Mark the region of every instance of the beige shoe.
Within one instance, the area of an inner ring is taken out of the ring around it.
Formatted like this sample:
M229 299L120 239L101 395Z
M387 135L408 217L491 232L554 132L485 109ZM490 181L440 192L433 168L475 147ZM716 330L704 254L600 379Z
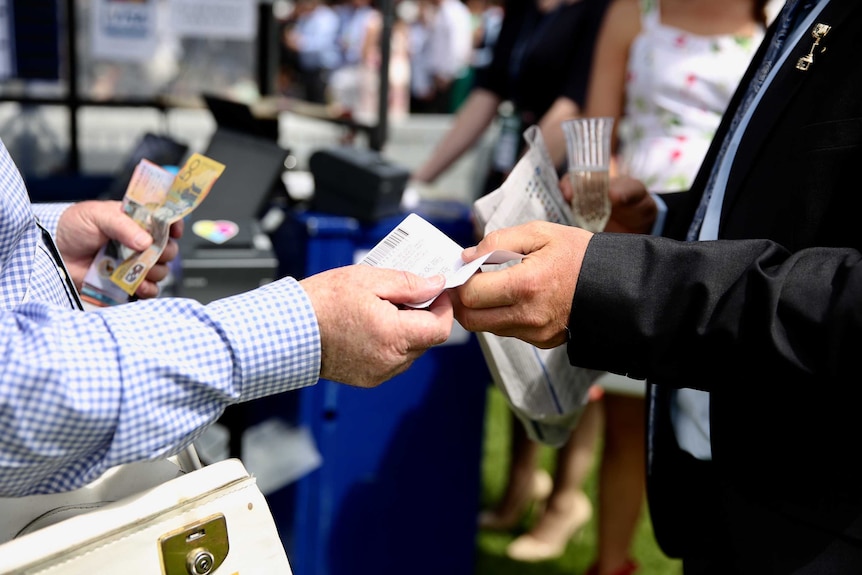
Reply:
M506 555L511 559L524 562L537 562L559 558L563 554L568 543L568 539L554 544L537 539L529 533L527 533L513 540L506 548Z
M553 534L552 540L538 538L535 534L539 525L535 526L531 532L521 535L510 543L506 549L507 556L514 560L526 562L535 562L555 559L563 555L568 544L575 536L580 534L592 516L592 505L587 495L580 491L576 500L574 508L566 518L565 524L560 526L559 532ZM541 517L540 522L547 519Z
M515 527L532 503L545 501L549 496L553 488L553 481L549 473L543 469L537 469L534 473L532 486L529 498L525 503L525 508L513 512L496 509L481 511L478 517L478 525L480 529L506 531Z

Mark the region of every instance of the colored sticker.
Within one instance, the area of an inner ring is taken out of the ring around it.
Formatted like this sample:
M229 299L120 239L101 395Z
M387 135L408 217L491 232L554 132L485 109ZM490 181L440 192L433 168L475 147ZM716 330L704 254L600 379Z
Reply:
M225 220L199 220L194 223L192 229L193 233L202 238L217 244L222 244L237 235L239 228L237 224L231 221Z

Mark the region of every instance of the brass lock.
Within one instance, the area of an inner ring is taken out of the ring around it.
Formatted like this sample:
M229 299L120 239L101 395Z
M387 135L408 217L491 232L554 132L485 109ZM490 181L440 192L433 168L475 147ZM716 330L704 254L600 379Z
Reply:
M229 550L229 544L225 516L218 514L191 525L165 535L160 538L159 543L164 575L210 575L224 562Z

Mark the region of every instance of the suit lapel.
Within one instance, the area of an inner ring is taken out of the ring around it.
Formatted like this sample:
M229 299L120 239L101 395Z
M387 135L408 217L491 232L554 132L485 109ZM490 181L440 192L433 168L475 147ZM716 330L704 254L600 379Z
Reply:
M829 58L829 50L819 51L828 46L831 38L842 33L841 23L852 9L856 7L859 0L832 0L822 11L795 45L789 48L790 52L771 83L765 90L756 111L752 117L736 152L726 188L722 209L722 220L732 206L742 187L741 183L750 170L767 138L771 133L774 126L797 92L816 71L818 60ZM823 38L813 56L815 61L808 70L799 70L796 65L799 59L809 54L815 39L811 32L818 23L825 23L832 27Z

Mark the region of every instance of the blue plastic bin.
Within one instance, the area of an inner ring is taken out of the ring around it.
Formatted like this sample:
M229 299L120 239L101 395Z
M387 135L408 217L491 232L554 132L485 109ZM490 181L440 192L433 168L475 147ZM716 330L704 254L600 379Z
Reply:
M490 378L475 336L459 329L449 343L429 350L406 372L374 389L354 388L324 380L290 395L295 402L295 423L309 427L324 461L322 466L293 485L271 496L269 500L296 575L470 575L475 570L476 522L479 503L485 398ZM314 213L291 214L277 237L275 249L286 273L299 277L356 261L399 223L406 213L368 225L351 218ZM474 243L468 208L460 204L432 203L415 210L463 246Z

